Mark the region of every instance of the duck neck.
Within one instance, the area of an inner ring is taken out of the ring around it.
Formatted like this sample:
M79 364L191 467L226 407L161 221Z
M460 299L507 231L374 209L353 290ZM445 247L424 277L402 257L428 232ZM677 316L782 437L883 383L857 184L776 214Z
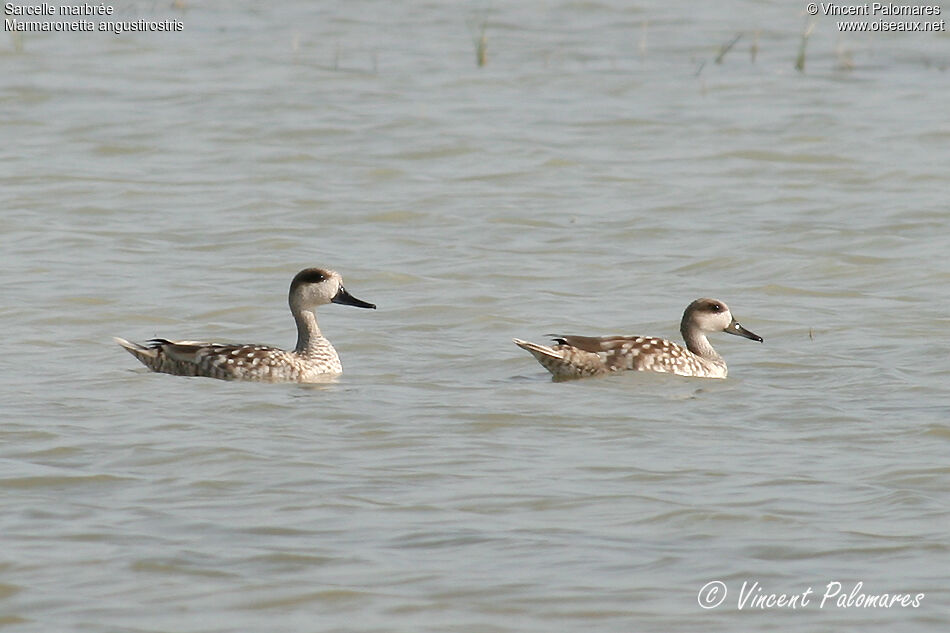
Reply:
M698 330L688 329L685 325L681 327L681 333L686 343L687 349L694 354L703 358L715 361L722 361L722 358L714 349L703 332Z
M298 335L295 352L299 354L306 354L311 351L319 345L320 341L324 340L321 332L317 323L316 316L314 310L294 310L293 315L295 319L297 327Z

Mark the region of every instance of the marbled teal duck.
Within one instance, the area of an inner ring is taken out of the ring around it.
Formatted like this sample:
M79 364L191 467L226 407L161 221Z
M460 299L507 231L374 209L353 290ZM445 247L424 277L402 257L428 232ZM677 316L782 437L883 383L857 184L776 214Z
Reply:
M267 382L321 382L329 376L342 374L342 365L334 347L322 334L318 326L315 311L318 306L333 303L376 309L375 305L353 297L344 288L341 276L335 271L317 268L309 268L301 271L294 277L289 290L289 304L297 326L297 345L292 351L262 345L246 344L223 344L181 340L153 339L142 345L119 338L114 340L153 371L184 376L203 376L221 379Z
M680 331L686 343L686 348L666 339L640 336L617 336L595 337L564 335L551 335L556 345L547 346L514 339L515 344L531 353L553 376L554 381L560 381L607 374L618 371L631 370L671 373L683 376L714 378L727 378L727 367L725 362L708 341L706 334L722 331L760 342L764 339L739 325L724 302L708 298L694 300L686 309L681 322Z

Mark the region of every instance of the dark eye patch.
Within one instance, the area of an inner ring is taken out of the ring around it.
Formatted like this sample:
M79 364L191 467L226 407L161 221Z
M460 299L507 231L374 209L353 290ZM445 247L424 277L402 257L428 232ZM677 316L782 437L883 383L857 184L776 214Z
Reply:
M303 276L301 280L306 283L319 283L325 281L326 277L323 273L314 271Z
M313 268L309 269L305 269L297 274L292 283L293 286L301 284L321 283L328 278L327 273L320 269Z

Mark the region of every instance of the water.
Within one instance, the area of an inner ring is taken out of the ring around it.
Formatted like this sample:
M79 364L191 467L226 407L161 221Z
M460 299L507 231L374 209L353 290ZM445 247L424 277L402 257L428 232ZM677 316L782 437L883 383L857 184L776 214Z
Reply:
M946 630L948 599L948 294L946 168L950 148L947 34L837 35L832 21L820 19L808 43L805 74L792 67L806 19L791 4L732 2L701 9L691 3L311 4L114 5L121 16L181 19L181 34L0 37L0 238L3 266L0 462L0 624L17 631L519 631ZM295 271L314 264L340 269L352 294L380 305L375 313L328 305L319 322L340 352L347 373L335 383L310 387L229 383L149 374L110 339L162 336L293 345L285 291ZM510 337L541 341L545 332L647 334L673 338L685 304L707 294L724 300L765 345L722 335L713 341L731 365L727 382L635 374L557 385ZM917 608L818 607L833 580L847 593L925 595ZM738 608L744 581L765 593L816 594L800 609ZM729 594L717 609L700 609L697 594L711 581L724 582ZM487 66L476 68L473 40L486 16ZM718 65L716 53L739 32L744 35Z

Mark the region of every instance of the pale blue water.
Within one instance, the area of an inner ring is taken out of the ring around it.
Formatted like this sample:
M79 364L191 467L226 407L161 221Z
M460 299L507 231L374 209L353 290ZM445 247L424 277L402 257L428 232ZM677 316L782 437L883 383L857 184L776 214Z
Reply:
M948 296L946 167L950 153L947 34L841 36L822 18L808 42L806 73L793 69L805 18L788 3L646 4L557 2L486 5L289 2L277 7L206 3L185 8L116 4L123 16L181 19L182 33L145 35L25 35L0 37L0 227L4 361L0 367L0 491L0 624L17 631L532 631L945 631L948 611ZM161 336L291 345L296 339L285 296L293 273L310 264L336 267L352 293L379 306L375 313L327 305L319 323L341 353L346 372L337 383L313 387L241 384L149 374L110 339ZM685 304L705 295L721 298L765 344L720 335L713 342L730 364L725 382L636 374L558 385L511 337L542 341L546 333L677 335ZM917 607L878 609L817 603L832 580L846 593L925 595ZM738 608L740 588L755 580L765 593L818 594L799 610ZM729 594L717 609L701 609L697 594L710 581L724 582ZM488 65L477 68L473 40L487 14ZM744 35L718 65L717 51L740 31Z

